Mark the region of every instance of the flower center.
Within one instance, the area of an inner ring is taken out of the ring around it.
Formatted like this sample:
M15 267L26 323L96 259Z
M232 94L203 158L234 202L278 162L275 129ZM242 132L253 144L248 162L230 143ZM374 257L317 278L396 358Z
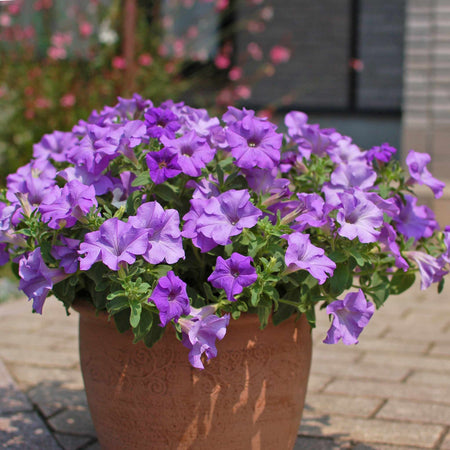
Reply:
M185 146L181 147L181 153L184 155L192 156L194 152L192 148L189 146Z
M165 161L161 161L158 165L159 169L162 169L167 167L167 162Z

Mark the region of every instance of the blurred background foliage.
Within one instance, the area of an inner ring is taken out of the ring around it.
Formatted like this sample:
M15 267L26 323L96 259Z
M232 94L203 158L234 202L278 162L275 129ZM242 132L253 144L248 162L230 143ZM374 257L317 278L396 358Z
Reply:
M236 103L251 96L251 84L256 77L272 76L276 66L290 60L289 46L274 44L265 54L255 42L244 52L240 51L238 62L234 50L234 36L243 30L261 32L274 15L273 7L265 5L264 0L243 0L250 11L242 21L236 21L234 14L237 1L231 0L79 0L73 3L62 0L9 0L0 3L0 186L5 184L6 175L27 162L31 156L33 143L37 143L44 134L56 130L70 130L79 119L87 118L92 110L115 104L118 96L126 97L135 92L158 103L169 98L175 101L183 99L192 106L205 107L219 114L227 105ZM243 66L250 59L254 62L251 73L244 73Z

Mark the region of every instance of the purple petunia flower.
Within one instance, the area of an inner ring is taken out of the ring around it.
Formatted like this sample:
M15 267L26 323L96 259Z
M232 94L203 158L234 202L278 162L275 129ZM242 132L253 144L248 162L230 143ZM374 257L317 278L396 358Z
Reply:
M136 259L136 255L142 255L147 252L148 244L148 232L144 229L138 229L116 218L112 218L105 221L100 227L98 231L90 232L85 235L85 240L80 245L79 255L85 255L85 257L80 259L80 269L84 271L89 270L92 265L96 262L101 261L112 270L117 271L121 263L126 263L130 264L134 263Z
M305 113L297 111L292 111L285 116L285 123L288 128L288 134L298 146L298 151L300 156L309 159L312 153L322 157L326 155L326 153L331 151L337 146L332 136L335 130L331 129L320 129L319 125L307 123L308 117Z
M384 223L380 231L380 234L378 239L384 248L384 251L390 251L394 255L395 259L395 266L407 272L409 266L406 260L402 257L398 243L396 242L397 234L393 226L388 223Z
M382 162L386 163L390 161L392 157L396 152L396 149L387 143L383 143L381 146L377 146L373 147L366 152L365 156L368 162L372 162L375 159Z
M167 109L153 107L148 109L147 109L144 115L145 119L145 124L147 127L147 135L153 138L160 138L164 136L174 140L176 131L180 129L181 126L176 115L171 110Z
M151 301L155 304L159 311L160 315L161 326L165 327L168 322L173 319L177 322L181 315L187 315L190 311L189 299L186 292L186 284L180 278L175 275L173 271L169 271L166 276L160 278L149 299Z
M366 190L372 188L377 178L377 173L364 162L353 162L348 164L341 164L337 166L330 176L331 184L334 186L342 188L358 188L361 190Z
M179 212L173 209L164 210L157 201L142 204L137 210L136 215L129 218L128 223L138 229L145 229L148 234L149 246L146 252L142 255L145 260L152 264L157 264L165 261L169 264L173 264L185 256L183 248L180 227Z
M59 162L66 162L66 151L78 142L78 140L74 134L69 132L54 131L53 133L44 135L39 143L33 145L33 158L50 159Z
M404 198L407 204L403 204L398 198L398 204L400 208L400 213L396 216L393 217L397 230L408 239L412 237L417 240L423 237L427 238L431 236L435 230L439 229L439 226L435 218L433 211L425 205L417 206L417 198L410 195L405 195Z
M280 158L280 150L282 142L282 135L275 132L271 124L247 114L242 120L231 123L226 131L226 136L232 155L236 159L235 163L239 168L250 169L256 166L265 169L271 169L279 164Z
M323 342L329 344L336 344L341 338L344 345L349 345L358 343L358 338L363 329L368 323L374 312L375 308L371 302L367 302L361 288L358 292L348 293L343 300L336 300L327 306L326 312L333 315L333 321L325 339Z
M43 260L40 248L37 248L26 256L22 257L19 262L19 274L20 278L19 289L23 291L27 296L29 300L33 300L33 308L37 313L41 314L45 300L53 285L67 277L63 270L59 269L52 269L48 267Z
M373 203L367 197L364 192L355 189L353 192L345 192L339 195L343 206L338 211L336 219L341 226L338 231L338 234L351 240L358 237L361 243L365 243L376 242L380 232L374 229L382 226L383 222L383 212Z
M445 275L449 272L443 269L445 264L444 262L426 253L418 251L407 251L403 253L408 257L414 260L418 267L421 278L421 290L427 289L432 283L436 283L441 281L444 275Z
M164 182L168 179L176 176L181 173L181 168L178 162L178 154L171 152L168 148L163 148L162 150L155 152L151 152L146 155L146 162L149 169L150 177L155 184L160 184Z
M213 197L207 200L198 199L194 206L198 208L193 214L189 213L184 216L185 224L182 235L189 238L193 239L194 244L197 245L194 240L200 235L212 241L217 245L226 245L231 243L230 237L240 234L244 228L251 228L256 224L262 212L251 203L249 192L245 190L230 190L223 193L217 197ZM192 205L194 200L190 200ZM201 247L203 251L208 251Z
M48 160L39 159L31 162L24 166L19 168L15 173L7 176L7 199L11 202L17 202L16 193L28 194L28 202L32 205L40 205L44 199L48 199L55 194L56 176L56 169Z
M285 256L285 261L287 268L287 272L291 272L299 270L307 270L312 276L318 280L319 284L323 284L329 276L332 276L336 265L333 261L326 256L324 250L311 244L309 235L297 232L287 235L281 236L288 241L288 245Z
M79 240L75 239L68 238L64 236L60 236L60 240L62 245L53 246L51 250L51 254L55 259L59 260L59 263L66 273L69 274L76 273L78 269L79 263L79 257L78 253L80 242Z
M87 186L76 180L72 180L61 189L57 198L51 198L48 203L44 200L39 209L42 214L42 221L48 223L49 228L57 229L65 227L71 227L82 217L88 213L92 206L97 206L97 202L95 194L95 190L93 186Z
M424 184L428 186L433 192L436 198L440 198L443 194L443 190L445 186L445 183L433 177L431 173L428 170L426 166L431 160L430 154L425 153L421 153L411 150L406 158L406 162L412 179L420 185Z
M57 174L68 182L73 180L77 180L81 183L87 186L93 186L95 190L96 195L102 195L114 189L117 180L106 175L98 174L95 175L87 171L84 166L76 166L74 167L68 167Z
M87 126L87 133L77 144L68 149L67 154L67 159L76 165L84 167L86 171L94 175L99 175L104 171L110 162L112 160L118 155L114 148L104 145L104 139L110 132L110 127L102 127L91 124Z
M192 366L196 368L203 369L202 355L204 354L208 360L217 356L216 339L222 340L226 333L226 328L229 324L230 316L229 314L219 317L214 314L216 307L212 305L208 305L199 309L191 307L190 314L191 318L180 318L178 322L181 326L183 334L183 344L190 349L189 360Z
M196 177L201 175L201 169L214 158L215 152L207 143L205 139L198 136L196 132L192 131L176 139L170 139L163 136L161 138L162 143L171 153L179 155L178 156L177 162L182 172L191 176Z
M257 274L255 269L251 264L254 260L249 256L244 256L238 253L233 253L229 259L225 260L219 256L216 261L216 266L213 273L208 277L208 281L215 287L224 289L229 301L234 301L236 300L235 296L243 291L243 288L252 285L257 279Z
M112 131L103 138L99 143L100 148L110 154L122 154L132 161L137 162L137 159L133 151L135 147L142 143L143 139L146 135L146 126L141 120L134 120L128 122L124 125Z

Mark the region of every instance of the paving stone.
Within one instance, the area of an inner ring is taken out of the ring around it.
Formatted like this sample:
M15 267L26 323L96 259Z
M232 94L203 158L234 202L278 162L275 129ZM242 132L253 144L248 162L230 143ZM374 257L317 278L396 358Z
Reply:
M69 407L74 408L87 408L87 401L85 391L77 389L77 390L68 389L59 383L53 382L42 383L29 391L28 392L28 396L45 417L49 417L62 410Z
M387 402L376 415L377 418L397 420L401 420L420 423L420 424L427 423L450 426L450 406L420 402L421 403L402 400L390 399Z
M431 349L429 353L429 355L434 356L442 356L450 358L450 346L442 343L439 343L434 345Z
M302 435L338 438L342 440L350 438L355 441L362 441L366 443L372 442L381 444L385 444L407 446L414 446L422 448L433 448L442 434L445 428L437 425L425 425L417 426L417 424L408 423L375 419L367 419L351 418L339 416L325 416L320 418L305 420L298 433Z
M314 365L314 361L323 360L327 361L331 366L334 362L341 363L341 362L352 363L354 362L362 356L357 349L341 346L338 344L333 345L333 349L328 345L322 344L314 348L313 353L312 359Z
M439 448L442 450L450 450L450 431L449 431L443 440Z
M429 343L425 342L403 341L395 341L384 339L377 339L369 338L365 339L362 337L357 345L359 348L361 350L369 352L389 352L412 353L421 354L425 353L429 347Z
M58 433L54 433L54 436L58 442L64 450L77 450L85 447L93 441L92 437L79 436L75 436L67 434Z
M332 379L332 377L330 376L321 375L316 373L311 373L311 374L308 381L308 392L317 392L322 390Z
M60 450L60 447L46 427L44 423L36 413L30 412L21 412L10 415L3 415L0 419L0 443L2 447L10 450L14 449L27 450L35 450L39 449L52 450Z
M25 348L16 348L0 347L0 357L6 362L16 364L26 363L26 364L45 367L53 367L68 368L76 366L79 361L78 353L68 352L63 350L57 351L53 351L46 349L42 349L38 352L33 352Z
M325 388L324 393L355 395L388 399L391 398L415 401L419 401L439 403L450 405L450 388L430 385L417 385L401 383L365 381L359 380L342 380L338 379L333 381Z
M60 349L65 351L78 352L78 338L68 339L64 336L64 339L57 339L53 336L44 335L40 330L33 333L23 331L12 334L6 333L0 333L0 346L15 347L20 347L31 351L35 351L44 348L49 350L56 349L56 350Z
M384 353L379 352L377 353L367 353L361 357L361 362L383 365L401 367L406 367L419 370L428 370L434 372L450 372L450 358L448 359L433 357L426 355L406 355L398 353Z
M351 450L417 450L418 447L405 446L401 445L401 446L396 445L394 446L390 445L378 444L364 444L360 443L351 448L353 449Z
M1 360L0 361L0 414L22 411L31 411L33 408L26 397L17 387Z
M351 443L342 443L329 439L325 439L306 437L299 437L297 440L293 450L331 450L348 449L352 448Z
M81 371L79 367L66 369L62 369L49 367L40 367L21 364L9 364L8 367L9 371L17 381L20 388L27 390L43 382L43 380L51 380L58 383L65 388L75 390L82 390L84 387Z
M376 411L380 407L384 400L378 399L343 395L321 394L314 394L308 393L307 396L304 417L312 417L325 414L335 415L334 414L350 416L368 417Z
M445 373L435 373L427 371L414 371L406 380L406 384L418 384L439 386L450 387L450 376Z
M355 378L390 381L401 381L406 378L410 371L410 369L402 367L393 367L391 366L370 364L358 362L355 364L350 364L344 363L340 364L335 361L331 367L325 359L319 360L313 360L311 371L314 376L318 374L349 378Z
M89 436L96 436L95 430L92 421L89 411L87 407L79 407L77 408L71 408L55 415L49 421L50 426L56 431L62 433L68 433L76 435Z

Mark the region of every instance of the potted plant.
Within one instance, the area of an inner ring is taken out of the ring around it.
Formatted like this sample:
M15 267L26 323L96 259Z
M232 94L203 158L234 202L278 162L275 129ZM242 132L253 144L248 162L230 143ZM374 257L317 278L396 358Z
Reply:
M440 231L432 210L418 205L412 189L417 184L427 184L439 198L445 186L427 171L428 155L411 151L406 158L408 170L404 171L388 143L365 151L335 130L308 124L306 114L294 111L285 116L286 133L280 133L275 125L250 110L231 108L219 119L182 103L165 102L158 106L136 94L77 123L71 132L53 132L34 145L33 160L8 177L1 204L1 261L12 261L20 280L20 288L32 302L33 311L42 315L49 294L61 300L69 313L72 306L80 312L80 352L88 399L101 445L110 448L293 448L303 406L311 354L310 327L314 327L316 310L329 315L332 322L324 343L354 344L374 313L391 294L398 294L411 287L418 273L423 290L435 282L441 289L449 261L449 231Z

